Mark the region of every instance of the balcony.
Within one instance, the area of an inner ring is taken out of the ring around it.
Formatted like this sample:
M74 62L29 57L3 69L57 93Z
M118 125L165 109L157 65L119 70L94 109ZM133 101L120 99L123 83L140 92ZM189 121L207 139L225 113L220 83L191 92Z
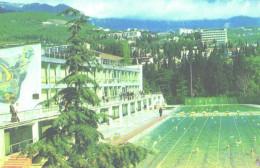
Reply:
M0 115L0 128L3 127L10 127L10 128L16 125L24 125L28 124L34 120L45 120L48 118L52 118L59 115L60 113L58 109L58 107L52 107L50 108L42 108L31 110L22 111L18 112L18 117L20 120L20 122L11 122L11 113L1 114Z

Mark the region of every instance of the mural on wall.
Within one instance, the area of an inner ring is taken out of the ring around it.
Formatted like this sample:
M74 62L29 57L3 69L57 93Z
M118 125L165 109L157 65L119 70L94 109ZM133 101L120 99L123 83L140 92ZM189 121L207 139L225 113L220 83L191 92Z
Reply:
M34 51L32 47L24 47L22 53L18 53L17 57L12 57L0 58L0 102L3 103L8 103L8 104L13 101L17 101L20 95L21 85L26 77L28 68L34 55Z

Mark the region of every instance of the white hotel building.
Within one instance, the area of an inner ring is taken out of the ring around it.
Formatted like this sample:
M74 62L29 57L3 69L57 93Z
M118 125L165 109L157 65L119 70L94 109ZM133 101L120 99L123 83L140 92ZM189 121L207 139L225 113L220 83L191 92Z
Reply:
M225 28L221 29L202 29L201 32L201 39L203 43L209 44L213 44L215 40L216 44L224 44L228 42L227 33L227 29Z
M54 84L68 74L68 68L65 63L69 53L66 53L67 46L59 46L42 49L40 44L31 45L0 49L0 168L7 160L9 155L19 152L29 144L38 141L41 137L43 133L50 125L53 119L57 117L60 113L58 104L53 104L49 107L43 107L37 104L50 98L60 89L67 86ZM91 76L99 83L99 88L95 90L101 101L100 107L88 107L98 113L104 113L111 116L109 122L135 113L157 107L164 104L164 97L160 94L149 94L141 95L139 92L143 90L143 76L142 65L130 66L123 66L121 57L111 55L93 51L104 69L100 71L93 66L92 69L95 73ZM11 122L10 103L11 101L19 102L18 115L20 122ZM129 97L127 96L123 97L122 95L132 91L133 95Z

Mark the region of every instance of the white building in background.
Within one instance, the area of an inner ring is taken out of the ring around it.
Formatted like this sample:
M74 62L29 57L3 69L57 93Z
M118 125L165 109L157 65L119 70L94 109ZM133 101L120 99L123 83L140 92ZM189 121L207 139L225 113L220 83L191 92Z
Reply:
M195 33L195 30L191 29L181 28L179 30L179 34L182 35Z
M56 85L56 82L68 75L69 67L65 64L69 54L67 51L68 45L57 46L51 47L47 47L42 51L40 43L36 45L32 45L0 49L0 140L0 168L8 159L7 155L11 155L20 151L29 144L38 141L44 132L50 125L53 119L60 115L60 102L53 103L46 107L37 105L42 101L50 99L59 90L66 87L66 85ZM122 57L118 57L113 55L92 51L104 68L100 71L93 65L91 67L94 73L88 75L95 79L99 84L99 88L95 88L90 85L86 86L92 88L100 98L101 102L99 106L87 106L92 110L98 113L104 113L114 118L109 119L110 124L115 119L130 115L137 112L155 108L165 103L162 94L157 94L145 95L140 93L143 89L143 74L142 65L130 66L124 66ZM20 122L11 122L10 105L13 101L19 103L18 117L20 118Z
M210 44L215 44L213 43L220 44L224 44L228 42L227 33L227 29L225 28L221 29L201 29L201 39L203 43Z
M115 39L122 39L120 38L133 39L140 38L142 37L142 33L140 31L134 30L134 31L118 32L106 34L107 37Z

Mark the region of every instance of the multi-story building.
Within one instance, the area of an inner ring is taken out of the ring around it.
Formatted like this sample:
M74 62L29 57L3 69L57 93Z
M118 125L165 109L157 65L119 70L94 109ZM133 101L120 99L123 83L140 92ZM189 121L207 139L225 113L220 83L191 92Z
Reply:
M191 34L195 32L196 31L192 29L180 28L179 30L179 34L182 35L187 34Z
M107 36L114 39L123 39L121 38L132 39L140 38L142 37L142 33L140 31L134 30L134 31L118 32L106 34L106 36Z
M53 119L57 117L60 113L59 102L51 104L47 108L38 104L41 102L50 99L58 90L67 87L64 85L56 85L56 82L68 75L68 68L65 64L69 54L66 50L67 45L52 47L47 47L42 51L40 43L35 45L31 45L1 49L0 52L0 166L7 160L6 156L18 152L27 146L28 144L36 142L42 135L45 130L49 127ZM115 56L94 51L92 51L99 61L99 63L103 66L102 70L98 70L93 64L91 67L94 73L88 75L94 78L99 83L99 88L95 88L89 84L87 87L92 87L100 98L102 103L98 106L87 106L98 113L104 113L114 117L109 119L109 122L113 122L113 119L121 118L146 109L153 108L157 105L164 105L164 100L161 94L146 95L140 94L143 89L142 69L142 65L132 66L123 66L122 58ZM21 122L11 122L10 106L11 102L18 102L18 116Z
M212 44L216 43L217 44L226 43L228 42L227 33L227 29L225 28L221 29L202 29L201 32L201 38L202 42L208 44Z

